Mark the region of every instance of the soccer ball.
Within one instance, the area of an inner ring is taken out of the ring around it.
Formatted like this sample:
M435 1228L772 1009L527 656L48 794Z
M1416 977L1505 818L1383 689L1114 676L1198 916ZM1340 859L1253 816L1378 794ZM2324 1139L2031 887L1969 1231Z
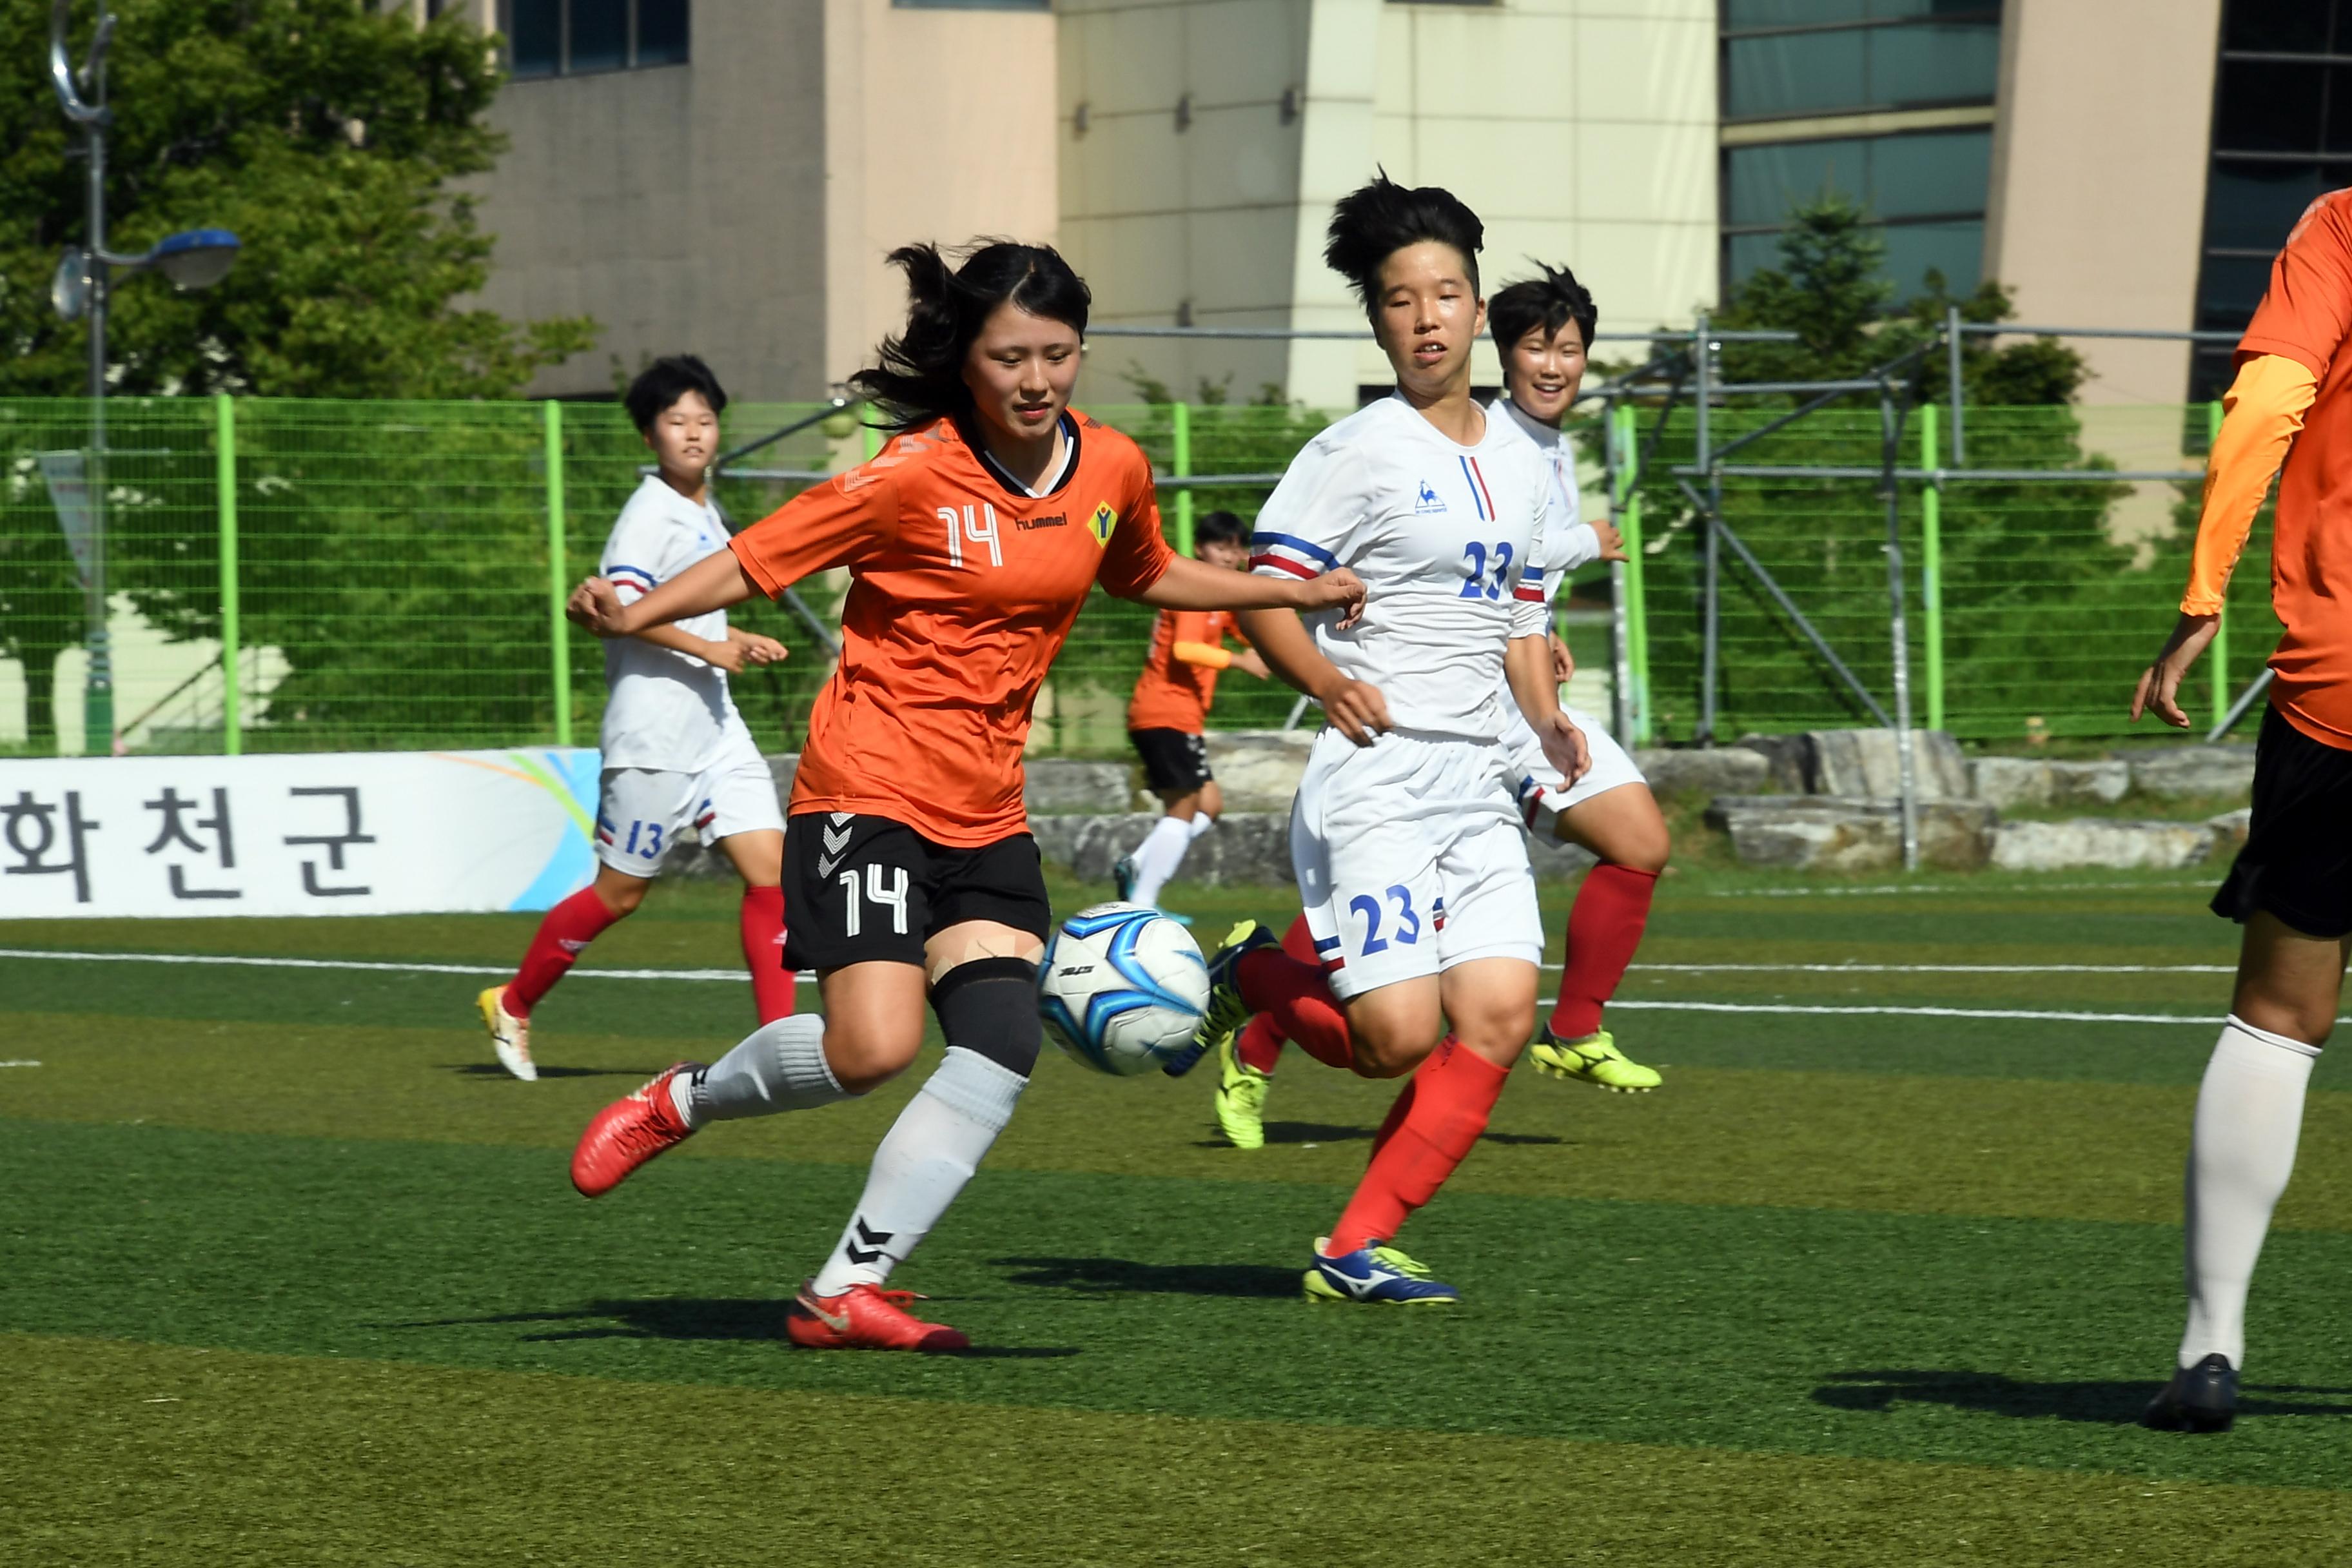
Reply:
M1212 991L1203 958L1189 933L1178 923L1147 906L1122 901L1093 905L1065 921L1050 939L1039 973L1040 1013L1058 1044L1075 1059L1098 1071L1125 1077L1152 1070L1190 1045Z

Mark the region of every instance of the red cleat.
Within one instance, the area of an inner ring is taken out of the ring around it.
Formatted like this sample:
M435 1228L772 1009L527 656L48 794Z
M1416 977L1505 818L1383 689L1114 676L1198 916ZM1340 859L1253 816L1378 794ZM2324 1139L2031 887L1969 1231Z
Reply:
M574 1149L571 1164L571 1182L584 1197L598 1197L613 1189L638 1167L687 1139L693 1131L677 1116L669 1093L671 1082L679 1073L698 1070L702 1064L683 1062L661 1072L634 1093L605 1107L588 1124Z
M905 1310L909 1303L924 1299L908 1290L887 1290L870 1284L857 1284L833 1297L816 1297L804 1286L786 1323L787 1336L798 1346L813 1349L867 1349L910 1351L931 1353L950 1352L969 1349L968 1336L948 1326L920 1321Z

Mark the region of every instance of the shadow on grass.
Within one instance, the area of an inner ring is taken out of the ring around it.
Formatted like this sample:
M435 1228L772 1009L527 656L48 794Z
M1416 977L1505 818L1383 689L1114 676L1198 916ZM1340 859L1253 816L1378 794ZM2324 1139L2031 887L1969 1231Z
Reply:
M660 1068L596 1068L556 1066L540 1066L537 1070L541 1079L605 1077L614 1077L642 1080L655 1076ZM457 1076L508 1080L512 1077L502 1065L495 1063L472 1062L460 1064L443 1064L445 1069Z
M1902 1403L1942 1405L1952 1408L2018 1418L2050 1418L2092 1424L2135 1425L2161 1384L2157 1376L2131 1381L2026 1382L1998 1373L1960 1371L1893 1370L1838 1373L1811 1394L1816 1403L1844 1410L1884 1413ZM2264 1392L2330 1395L2352 1394L2352 1389L2256 1384L2242 1389L2237 1410L2244 1415L2352 1415L2352 1404L2289 1404L2258 1396Z
M394 1324L391 1327L417 1329L483 1325L577 1324L582 1326L522 1335L522 1342L553 1342L613 1339L666 1340L689 1342L771 1342L788 1346L783 1325L791 1302L766 1299L658 1298L590 1301L572 1310L510 1313ZM953 1354L969 1359L1058 1359L1080 1354L1077 1347L975 1346Z
M1375 1128L1300 1121L1271 1121L1264 1123L1265 1141L1268 1144L1334 1143L1371 1140L1375 1134ZM1487 1131L1481 1136L1481 1142L1501 1145L1558 1145L1568 1142L1559 1136L1549 1134L1527 1134ZM1221 1136L1197 1141L1195 1147L1225 1148L1231 1145Z
M1299 1270L1243 1264L1152 1264L1115 1258L1003 1258L991 1260L994 1266L1016 1271L1008 1275L1008 1283L1097 1295L1142 1293L1251 1298L1287 1298L1298 1294Z

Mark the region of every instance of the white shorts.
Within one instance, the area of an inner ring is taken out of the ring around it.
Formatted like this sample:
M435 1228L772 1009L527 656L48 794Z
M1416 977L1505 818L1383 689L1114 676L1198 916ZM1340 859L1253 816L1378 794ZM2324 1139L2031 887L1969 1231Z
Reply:
M657 875L679 833L690 826L706 845L738 833L784 828L773 777L765 760L748 743L729 748L714 764L699 773L633 768L606 769L602 774L596 835L597 856L604 865L632 876L648 879Z
M1509 786L1509 759L1500 743L1395 731L1363 748L1328 728L1315 742L1293 808L1290 849L1310 932L1334 993L1344 1000L1396 982L1433 975L1471 960L1501 956L1539 964L1545 942L1534 880Z
M1631 784L1646 784L1646 779L1629 753L1610 736L1595 718L1580 710L1568 710L1570 720L1586 737L1592 765L1572 787L1564 787L1562 777L1544 755L1540 742L1514 703L1505 703L1506 729L1501 742L1510 755L1510 783L1522 821L1540 837L1555 837L1557 815L1606 792Z

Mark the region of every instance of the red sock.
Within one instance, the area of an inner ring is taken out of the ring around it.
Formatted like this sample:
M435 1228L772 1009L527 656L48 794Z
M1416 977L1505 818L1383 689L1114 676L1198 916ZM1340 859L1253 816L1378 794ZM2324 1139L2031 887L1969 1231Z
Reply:
M1603 1005L1617 988L1643 936L1659 874L1603 862L1589 872L1573 903L1566 934L1564 972L1549 1026L1554 1036L1566 1041L1588 1037L1601 1029Z
M763 1025L792 1015L795 1007L795 978L781 956L785 933L783 896L780 887L745 887L740 911L740 938L760 1022Z
M574 893L549 910L539 927L515 976L506 989L503 1005L513 1016L527 1018L532 1006L569 971L583 950L598 935L622 917L610 910L593 886Z
M1261 1013L1253 1017L1236 1042L1235 1054L1242 1063L1262 1073L1269 1074L1275 1069L1286 1037L1271 1014ZM1313 939L1303 911L1292 923L1282 939L1282 951L1303 963L1317 964Z
M1415 1101L1415 1084L1422 1074L1434 1070L1433 1064L1441 1063L1457 1043L1450 1034L1417 1068L1413 1075L1408 1077L1402 1089L1372 1138L1370 1154L1375 1159L1408 1117Z
M1507 1079L1507 1071L1449 1039L1433 1052L1399 1098L1403 1112L1393 1133L1382 1143L1328 1239L1328 1255L1335 1256L1392 1238L1409 1215L1428 1202L1475 1143Z
M1300 962L1286 953L1268 947L1247 954L1236 966L1236 978L1244 1001L1255 1012L1271 1016L1277 1029L1320 1062L1348 1070L1354 1069L1354 1058L1345 1015L1319 967Z

